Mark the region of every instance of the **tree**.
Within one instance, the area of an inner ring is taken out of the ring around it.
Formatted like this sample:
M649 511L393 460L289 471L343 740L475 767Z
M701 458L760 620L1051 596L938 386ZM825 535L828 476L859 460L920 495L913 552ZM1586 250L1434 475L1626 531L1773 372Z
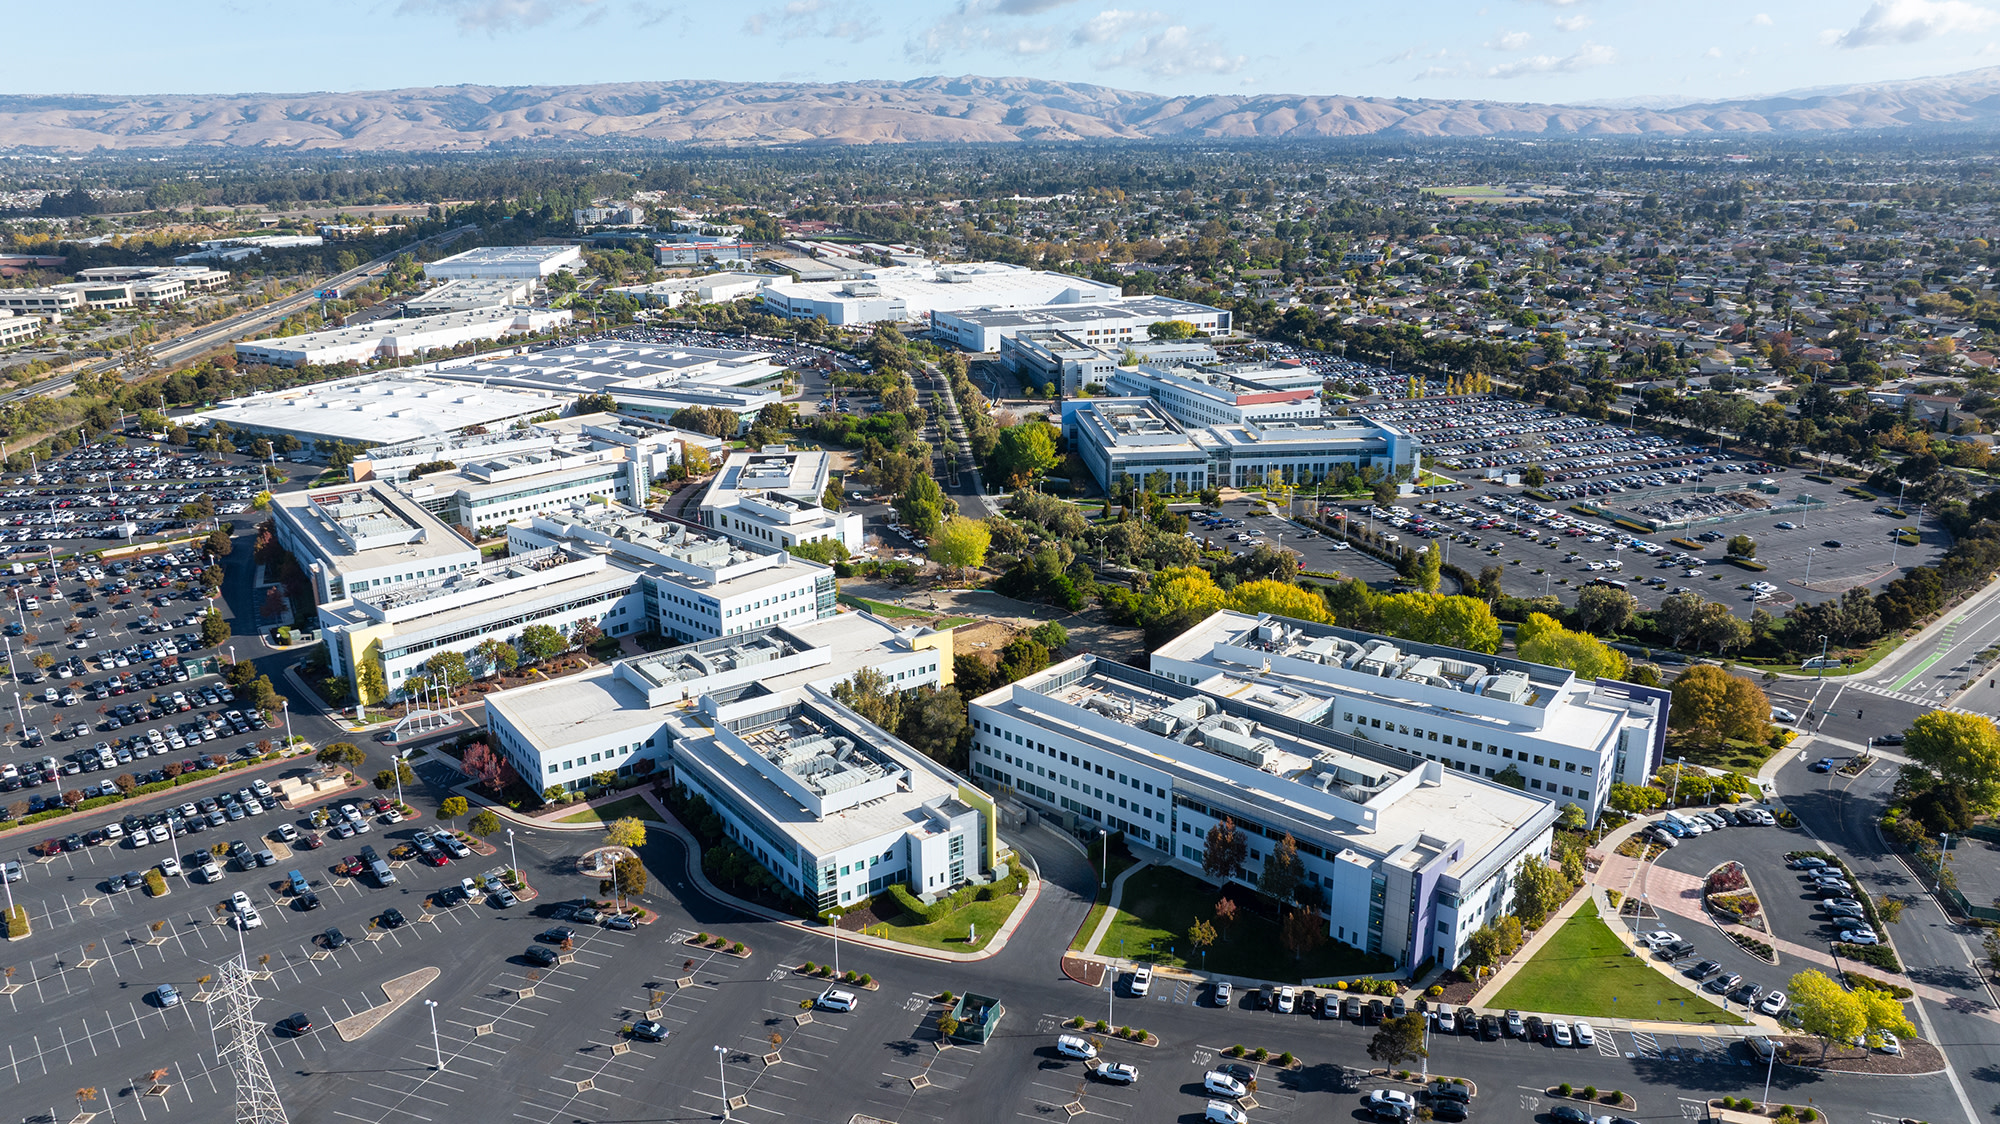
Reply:
M1834 1041L1845 1043L1862 1034L1867 1030L1868 1013L1859 998L1859 993L1850 993L1829 977L1815 969L1796 973L1790 980L1786 992L1802 1030L1822 1040L1822 1060Z
M1233 899L1225 896L1217 901L1213 911L1216 921L1222 924L1225 930L1229 927L1239 909Z
M953 516L940 525L931 539L928 556L954 573L983 566L991 540L991 532L985 522L960 516Z
M1187 935L1190 944L1197 948L1205 949L1213 944L1217 935L1215 926L1208 921L1197 919L1189 929Z
M1712 602L1705 606L1702 617L1696 628L1696 636L1704 645L1713 644L1718 655L1729 649L1742 646L1750 641L1750 630L1748 624L1736 616L1726 605Z
M1419 589L1428 594L1436 594L1440 582L1441 568L1441 549L1434 544L1411 556L1409 578Z
M1265 860L1259 883L1264 892L1280 902L1290 900L1303 880L1304 868L1298 856L1296 840L1287 833L1274 846Z
M1477 598L1405 592L1375 599L1373 607L1382 631L1407 639L1491 654L1498 651L1501 638L1499 622L1489 605Z
M1566 668L1585 680L1601 678L1623 679L1627 671L1628 661L1623 655L1592 636L1572 632L1542 613L1531 613L1526 621L1517 627L1516 642L1518 657L1525 661Z
M1959 788L1972 805L1991 810L2000 794L2000 734L1992 720L1980 715L1933 711L1920 716L1907 732L1904 753L1948 784Z
M1332 617L1322 599L1316 594L1291 583L1265 579L1240 583L1229 595L1233 608L1240 612L1255 615L1264 613L1317 623L1331 623Z
M1686 636L1693 632L1701 622L1706 603L1697 593L1672 594L1665 599L1655 615L1656 626L1671 638L1672 645L1678 649Z
M1412 1013L1385 1020L1372 1039L1367 1049L1368 1057L1386 1068L1393 1068L1410 1059L1429 1057L1424 1045L1425 1035L1424 1016Z
M205 541L205 549L212 557L219 558L228 556L233 551L233 541L228 527L218 527L210 532Z
M1538 464L1531 464L1522 470L1520 477L1522 485L1532 488L1539 488L1544 486L1546 482L1546 475L1544 469Z
M1577 622L1587 631L1600 634L1617 632L1625 627L1635 618L1638 603L1629 592L1612 586L1588 586L1579 592L1577 603Z
M356 680L362 703L380 702L387 694L386 677L377 651L372 650L360 658L356 667Z
M514 646L498 639L488 638L475 647L475 653L487 675L509 672L519 663L519 653Z
M445 798L440 804L438 814L440 819L444 820L447 824L466 814L468 810L468 802L464 796L454 795Z
M941 688L923 686L906 698L900 723L895 732L905 742L931 759L949 768L964 771L968 747L963 745L969 725L965 697L956 686Z
M200 625L200 634L201 642L204 647L214 647L226 641L231 633L230 626L219 611L211 610L203 615Z
M1247 841L1228 816L1207 832L1202 863L1204 871L1217 880L1226 881L1242 870L1248 852Z
M1288 910L1280 923L1280 942L1293 955L1295 960L1302 959L1326 941L1326 923L1312 909Z
M1739 534L1729 538L1725 545L1726 553L1731 556L1749 559L1756 557L1757 545L1754 539L1746 535Z
M1049 471L1061 464L1054 427L1040 422L1029 422L1007 427L1001 430L992 453L987 458L988 468L1000 482L1011 489L1024 487L1037 476Z
M502 824L498 816L491 809L483 809L473 816L468 825L468 830L482 838L490 836L501 830Z
M1149 326L1147 330L1149 339L1165 341L1181 341L1193 338L1199 333L1195 325L1185 320L1174 319L1158 321Z
M1559 871L1536 859L1532 858L1522 864L1516 874L1514 882L1514 914L1526 927L1535 928L1543 924L1549 914L1568 898L1574 888Z
M430 657L424 663L425 675L432 683L440 683L450 689L456 690L471 682L472 674L464 654L454 650L441 650Z
M561 632L552 626L541 624L527 625L521 632L519 648L528 658L531 663L539 663L567 650L568 642Z
M1759 687L1714 665L1702 664L1691 668L1677 679L1671 688L1670 725L1712 745L1720 745L1724 740L1763 741L1770 711L1768 700Z
M642 862L637 857L629 857L619 860L614 866L614 874L615 888L621 897L631 897L643 894L648 886L647 875Z
M315 758L320 763L352 768L360 767L366 760L366 753L353 743L335 742L326 744L316 753Z
M498 755L485 742L474 742L466 748L461 760L461 767L465 773L490 791L497 791L502 773L502 763Z
M646 827L637 817L624 817L613 822L607 830L606 839L608 844L636 850L644 846L646 839Z

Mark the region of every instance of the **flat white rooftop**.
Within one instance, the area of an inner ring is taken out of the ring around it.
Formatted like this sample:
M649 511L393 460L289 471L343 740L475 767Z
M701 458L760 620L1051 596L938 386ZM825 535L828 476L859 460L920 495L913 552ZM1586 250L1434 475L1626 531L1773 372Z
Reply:
M909 319L925 319L932 311L956 311L980 308L1011 308L1109 300L1121 296L1121 287L1069 275L991 262L870 268L860 278L828 281L775 281L766 291L793 297L822 300L847 299L847 287L864 283L870 288L869 298L902 299Z
M406 561L412 567L429 560L464 554L476 549L450 527L387 485L366 482L333 487L275 494L272 503L288 517L286 521L311 539L316 559L301 559L301 564L320 559L339 573L348 574Z
M559 246L504 246L482 247L458 253L425 265L426 276L437 278L448 278L482 276L516 276L530 278L549 276L566 264L581 260L580 248L573 245Z
M399 373L385 373L310 385L229 400L199 417L205 423L225 422L235 428L309 435L369 445L442 437L471 426L492 424L553 409L559 411L576 392L563 395L519 389L482 388Z

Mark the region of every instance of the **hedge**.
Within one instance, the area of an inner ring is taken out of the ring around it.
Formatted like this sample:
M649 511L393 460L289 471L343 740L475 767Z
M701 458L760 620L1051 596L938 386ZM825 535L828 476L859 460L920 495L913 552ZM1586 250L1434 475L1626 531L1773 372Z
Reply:
M1858 972L1844 970L1843 975L1850 987L1859 990L1869 990L1887 993L1900 1000L1906 1000L1914 996L1912 989L1878 980Z
M1731 556L1724 559L1729 563L1753 572L1764 572L1768 570L1768 566L1752 559L1735 556Z
M1838 954L1852 960L1891 972L1901 972L1901 966L1894 952L1885 945L1859 945L1839 941L1834 947Z
M157 868L147 871L144 877L147 890L154 897L165 896L169 890L164 876Z
M29 918L24 905L16 905L5 912L6 922L6 934L11 939L18 939L29 935Z
M1706 549L1706 544L1680 537L1675 537L1668 540L1671 544L1689 551L1700 551Z
M934 904L926 905L899 883L892 883L888 888L890 895L906 913L919 918L926 923L933 923L941 920L954 910L948 898Z

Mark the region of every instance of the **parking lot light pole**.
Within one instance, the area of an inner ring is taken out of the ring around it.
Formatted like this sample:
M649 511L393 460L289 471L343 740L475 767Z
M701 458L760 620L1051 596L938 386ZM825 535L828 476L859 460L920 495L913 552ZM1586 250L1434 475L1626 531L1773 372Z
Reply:
M1807 547L1807 562L1804 580L1803 584L1809 588L1810 582L1810 572L1815 551L1816 548Z
M437 1058L436 1069L443 1070L444 1062L436 1019L436 1009L438 1005L436 1001L425 999L425 1005L429 1010L434 1042L434 1048Z
M1099 830L1101 853L1101 872L1100 889L1108 888L1108 834L1103 828Z
M1826 659L1828 640L1827 635L1822 635L1818 637L1823 645L1818 667L1819 673L1819 677L1823 678L1826 664Z
M289 750L292 743L292 732L289 720L289 710L288 699L283 699L281 708L283 713L286 735L286 749Z
M718 1070L719 1080L721 1084L723 1109L722 1119L728 1122L731 1118L726 1083L726 1072L724 1066L726 1051L724 1046L716 1045L712 1047L718 1058Z
M518 860L515 848L514 835L514 831L511 827L507 829L507 835L510 851L510 864L518 880Z

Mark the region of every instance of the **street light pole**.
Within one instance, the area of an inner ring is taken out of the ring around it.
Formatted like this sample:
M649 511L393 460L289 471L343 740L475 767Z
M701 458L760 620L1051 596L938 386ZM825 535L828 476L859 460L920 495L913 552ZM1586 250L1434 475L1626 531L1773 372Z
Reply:
M1100 889L1108 889L1108 836L1105 829L1099 829L1101 854L1101 872Z
M511 827L507 829L507 835L510 851L510 862L518 880L518 861L517 854L515 850L514 831Z
M1824 677L1828 639L1827 635L1822 635L1818 637L1822 643L1822 650L1818 669L1820 678Z
M1803 584L1809 588L1810 584L1810 573L1814 554L1816 548L1808 547L1807 552L1808 556L1804 580Z
M281 699L286 735L286 749L289 750L292 744L292 731L289 720L289 706L288 699Z
M722 1090L723 1112L723 1119L728 1122L731 1118L724 1065L726 1051L724 1047L716 1044L713 1048L718 1058L718 1074Z
M444 1062L436 1019L436 1009L438 1005L436 1001L425 999L425 1005L429 1009L434 1041L434 1048L437 1058L436 1068L440 1070L444 1069Z

